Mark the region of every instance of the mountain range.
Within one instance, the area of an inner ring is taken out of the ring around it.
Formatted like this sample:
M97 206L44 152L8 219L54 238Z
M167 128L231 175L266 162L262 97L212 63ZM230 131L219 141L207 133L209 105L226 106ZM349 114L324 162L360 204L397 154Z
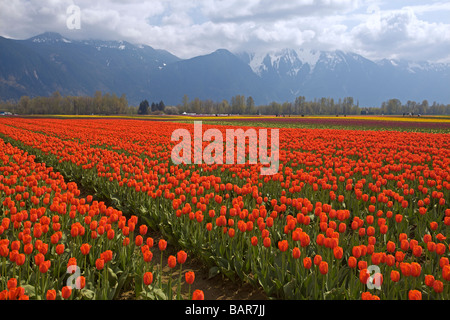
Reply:
M57 90L63 95L92 95L97 91L120 95L125 94L130 104L137 105L143 100L162 101L167 105L181 104L184 94L193 99L221 101L237 95L252 96L256 104L265 104L275 101L279 102L294 101L296 97L303 96L308 100L325 97L336 99L352 97L363 107L380 106L382 102L395 98L404 102L408 101L450 103L450 64L386 59L374 61L352 52L304 50L300 48L275 50L271 52L231 52L222 48L208 54L188 59L182 59L164 50L158 50L146 45L137 45L124 41L72 40L55 33L48 32L25 40L17 40L0 37L0 100L17 100L22 96L48 96Z

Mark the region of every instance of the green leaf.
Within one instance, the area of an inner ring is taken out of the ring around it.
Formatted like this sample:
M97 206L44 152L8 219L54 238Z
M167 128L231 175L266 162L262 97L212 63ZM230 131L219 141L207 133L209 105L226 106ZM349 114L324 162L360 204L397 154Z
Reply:
M214 266L210 268L209 271L208 275L208 279L210 279L214 277L220 273L220 269L216 266Z
M129 282L131 278L128 271L127 271L125 272L124 272L120 275L113 299L116 299L124 286Z
M140 296L143 291L143 280L142 278L139 274L135 274L134 277L135 292L136 296Z
M160 289L159 288L157 289L152 290L152 292L155 298L155 300L166 300L168 299L166 294Z
M89 300L94 300L95 294L95 292L91 290L87 289L82 289L84 290L81 290L82 299Z
M244 279L244 274L242 270L242 260L238 259L234 259L234 265L237 275L242 279Z
M343 300L346 295L346 291L344 288L340 287L338 288L334 288L324 293L324 298L327 300Z
M115 272L109 267L108 268L108 281L111 287L115 285L116 285L116 284L118 280L118 278Z
M286 299L293 300L295 297L295 291L294 293L296 283L295 279L292 279L292 280L284 285L283 288L284 295Z
M29 296L30 299L36 297L35 291L35 287L31 285L27 284L26 285L22 285L23 289L24 287L25 293L25 294Z
M277 290L281 290L283 288L283 284L281 283L279 279L275 278L272 281L275 286Z

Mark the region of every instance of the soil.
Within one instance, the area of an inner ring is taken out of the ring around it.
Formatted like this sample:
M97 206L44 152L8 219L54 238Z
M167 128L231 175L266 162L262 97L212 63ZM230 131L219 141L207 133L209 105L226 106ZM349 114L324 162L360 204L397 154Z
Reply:
M183 274L188 271L194 271L195 275L195 280L191 288L191 295L194 290L199 289L204 292L205 300L268 300L267 296L261 288L254 288L250 283L234 282L220 274L210 278L208 268L200 261L197 258L190 256L188 252L188 256L186 261L183 265L182 272ZM160 252L157 246L158 242L161 237L156 231L150 231L147 235L154 239L154 246L152 250L153 254L154 268L158 268L160 259ZM128 288L119 296L119 300L137 300L133 288ZM168 255L176 255L176 248L169 245L164 252L163 263L166 263ZM172 273L173 278L172 283L174 284L173 291L175 295L177 282L179 275L179 270L177 266ZM189 300L192 298L187 296L188 288L185 283L182 287L182 299ZM170 273L166 265L163 270L166 274ZM167 277L162 281L167 284ZM184 275L182 282L184 283Z

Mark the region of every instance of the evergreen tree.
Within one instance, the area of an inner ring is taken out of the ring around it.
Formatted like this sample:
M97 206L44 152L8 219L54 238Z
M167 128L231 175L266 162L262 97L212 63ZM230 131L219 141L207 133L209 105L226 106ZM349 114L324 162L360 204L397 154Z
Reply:
M141 102L139 106L138 113L138 114L143 115L145 115L149 113L149 102L146 100L145 100Z

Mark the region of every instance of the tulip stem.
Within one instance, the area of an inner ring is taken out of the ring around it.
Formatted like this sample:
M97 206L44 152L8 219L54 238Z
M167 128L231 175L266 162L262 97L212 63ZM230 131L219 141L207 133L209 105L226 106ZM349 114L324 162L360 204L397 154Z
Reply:
M2 275L5 275L2 278L3 278L4 286L3 288L6 289L7 287L7 280L6 275L5 277L6 273L6 257L3 257L2 260L3 260L2 263Z
M181 298L181 288L182 272L182 264L180 264L179 279L177 289L177 300L180 300Z
M172 291L172 273L169 277L168 282L168 298L169 300L173 300Z
M37 266L36 277L35 290L36 298L38 299L39 294L38 296L39 289L38 291L39 283L39 277L40 273L38 268Z
M163 262L163 251L161 251L160 263L159 267L158 278L158 284L160 288L161 290L162 288L162 276L163 268L162 270Z
M105 263L104 272L104 280L105 282L104 286L105 284L104 295L104 300L105 300L109 299L107 298L108 290L108 272L106 264Z

